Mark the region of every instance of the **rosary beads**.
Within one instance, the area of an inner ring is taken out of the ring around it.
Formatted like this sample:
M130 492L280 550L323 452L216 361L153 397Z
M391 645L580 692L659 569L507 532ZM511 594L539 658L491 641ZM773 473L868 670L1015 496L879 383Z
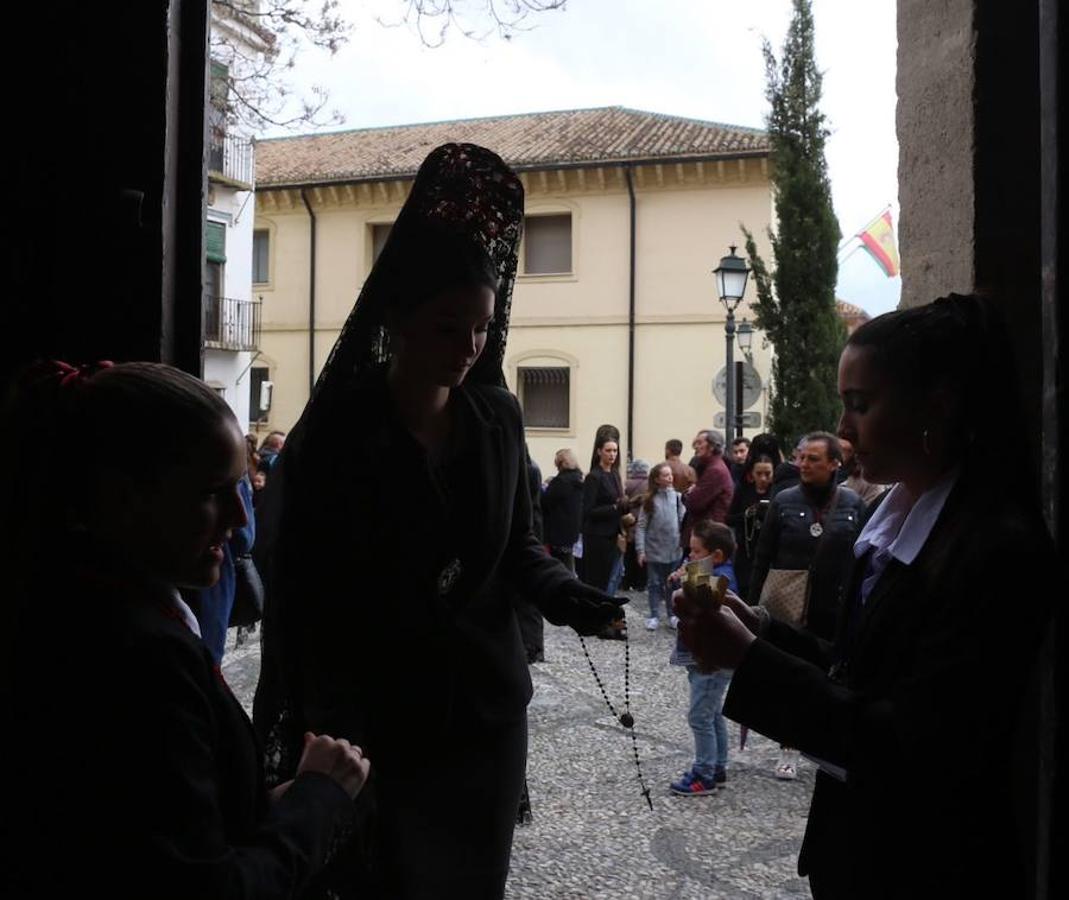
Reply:
M625 654L624 679L624 712L620 715L611 701L590 655L584 638L580 635L579 639L584 655L605 703L611 714L630 734L634 759L638 780L642 789L641 793L652 812L653 806L650 791L644 780L634 727L634 719L630 711L630 649L629 640L625 630L624 634Z

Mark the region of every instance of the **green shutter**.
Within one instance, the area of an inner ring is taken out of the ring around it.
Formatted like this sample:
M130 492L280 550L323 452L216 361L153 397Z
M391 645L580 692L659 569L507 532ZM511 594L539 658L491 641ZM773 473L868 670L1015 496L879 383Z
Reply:
M215 263L225 263L226 227L220 223L208 222L206 226L205 237L205 250L207 261Z
M226 65L213 60L210 64L209 95L210 105L221 110L226 110L229 90L229 70Z

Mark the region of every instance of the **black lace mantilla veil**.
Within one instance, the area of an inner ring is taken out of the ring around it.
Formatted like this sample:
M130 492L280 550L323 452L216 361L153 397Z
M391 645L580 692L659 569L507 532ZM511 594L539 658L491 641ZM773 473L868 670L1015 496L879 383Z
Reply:
M436 234L445 234L452 243L467 238L485 253L497 278L495 310L483 351L467 378L479 383L504 387L503 363L513 287L523 223L524 193L520 180L495 153L476 145L449 143L434 149L420 166L411 191L317 381L310 400L288 439L278 469L272 475L258 511L257 561L263 560L267 590L263 635L263 667L254 705L254 720L265 749L269 781L278 783L294 775L303 726L292 714L290 698L298 688L299 666L292 653L282 653L288 630L287 606L300 600L299 585L270 571L280 537L306 543L308 555L298 554L296 558L316 559L314 538L305 536L307 522L293 512L294 482L315 464L302 457L302 448L327 436L320 433L333 427L334 401L365 375L377 370L391 358L390 339L386 324L390 309L401 300L397 295L405 273L420 265L421 248Z
M314 408L320 394L331 391L333 383L343 383L390 359L389 337L384 324L397 273L420 262L411 258L426 227L468 237L485 251L498 277L495 311L483 352L468 377L482 383L505 386L502 369L519 244L522 233L524 196L522 184L508 166L493 152L473 144L446 144L432 151L421 166L409 195L317 382L309 408Z

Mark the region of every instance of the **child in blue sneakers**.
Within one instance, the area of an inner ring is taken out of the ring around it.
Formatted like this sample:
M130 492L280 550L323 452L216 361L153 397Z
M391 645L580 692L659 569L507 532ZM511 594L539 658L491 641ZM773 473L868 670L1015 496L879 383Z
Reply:
M714 792L716 788L725 786L728 755L728 739L726 722L722 714L723 703L732 673L727 670L705 673L700 672L690 652L677 634L676 644L670 659L670 664L687 667L690 700L688 722L694 736L695 758L692 768L669 786L673 793L685 796L703 796ZM690 554L683 564L712 557L713 575L728 577L730 591L737 592L737 585L732 561L735 550L735 539L729 526L705 519L695 525L690 538ZM685 573L682 567L671 576L670 582L678 587Z

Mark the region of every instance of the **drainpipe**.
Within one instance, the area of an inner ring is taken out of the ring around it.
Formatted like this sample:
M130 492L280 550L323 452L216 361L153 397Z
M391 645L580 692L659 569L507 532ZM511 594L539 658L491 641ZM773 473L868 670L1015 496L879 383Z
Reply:
M626 432L627 436L628 460L632 460L634 453L633 431L634 419L635 334L636 330L636 200L631 165L626 165L625 172L629 196L630 217L629 232L630 241L629 250L629 282L628 391Z
M301 188L301 197L310 218L310 251L308 324L309 338L309 366L308 370L309 386L309 398L311 398L316 379L315 364L315 333L316 261L316 217L307 198L306 190Z

